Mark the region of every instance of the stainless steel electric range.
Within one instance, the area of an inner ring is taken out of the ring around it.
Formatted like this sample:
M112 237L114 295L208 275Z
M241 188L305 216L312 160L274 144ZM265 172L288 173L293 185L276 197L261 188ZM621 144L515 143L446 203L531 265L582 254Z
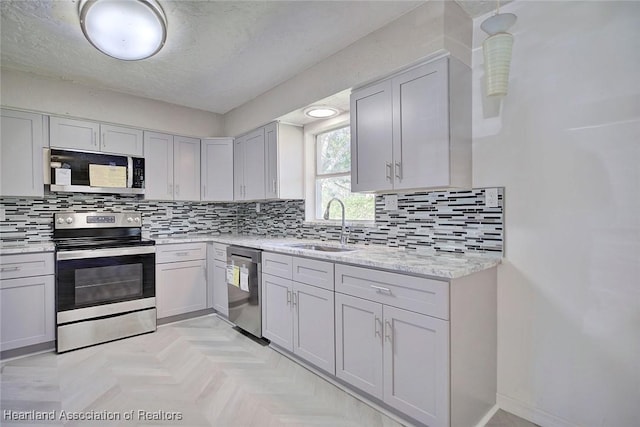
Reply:
M56 246L56 293L57 349L59 353L156 330L155 272L155 241L141 238L142 218L138 212L112 213L55 213L53 238Z

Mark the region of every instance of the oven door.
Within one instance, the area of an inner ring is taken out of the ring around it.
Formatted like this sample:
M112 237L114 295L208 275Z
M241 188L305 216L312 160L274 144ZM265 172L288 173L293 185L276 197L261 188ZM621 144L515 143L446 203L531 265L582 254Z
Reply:
M61 251L56 253L56 306L58 312L147 298L155 297L155 246L139 246L135 247Z

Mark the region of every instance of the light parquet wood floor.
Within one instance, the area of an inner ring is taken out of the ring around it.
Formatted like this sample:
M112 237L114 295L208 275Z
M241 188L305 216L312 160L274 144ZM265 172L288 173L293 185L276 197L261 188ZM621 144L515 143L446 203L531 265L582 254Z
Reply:
M260 345L231 328L227 323L214 316L208 316L160 327L157 332L58 355L50 352L4 362L0 368L0 425L31 425L108 426L163 425L233 427L318 426L337 426L396 427L400 424L271 349ZM12 420L7 416L11 413L53 413L54 421ZM69 420L70 415L121 417L115 420ZM497 413L495 427L508 427L508 415ZM181 420L171 419L173 412L181 414ZM125 419L128 414L133 414L131 420ZM163 420L148 419L160 416ZM513 424L524 427L528 424Z

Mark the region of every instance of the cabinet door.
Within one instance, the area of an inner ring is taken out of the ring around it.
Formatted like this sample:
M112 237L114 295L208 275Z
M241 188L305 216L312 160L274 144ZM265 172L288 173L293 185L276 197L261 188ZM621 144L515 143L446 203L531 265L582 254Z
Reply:
M351 96L351 187L352 191L371 191L392 189L392 161L392 106L391 81L387 80L372 86L353 92Z
M249 133L246 138L244 152L244 186L245 200L261 200L265 199L265 143L264 128Z
M50 146L57 148L64 148L80 150L95 151L99 151L99 131L100 125L97 123L72 119L54 117L50 117Z
M0 351L8 350L25 346L51 341L55 340L55 298L54 294L55 288L54 275L0 280Z
M213 271L212 275L213 283L213 308L219 313L228 318L228 292L226 280L226 262L217 260L213 260Z
M169 263L156 265L156 298L158 318L167 317L199 310L206 308L207 300L207 294L205 268L205 260L193 261Z
M200 201L200 139L181 137L176 136L174 139L174 199L186 201Z
M43 127L43 116L39 114L27 113L2 109L1 114L0 133L0 196L17 196L42 197L44 193L43 168L43 157L42 150L44 146Z
M273 199L278 198L278 124L274 122L269 124L264 127L265 149L265 199Z
M156 200L173 200L173 171L174 167L173 136L166 134L144 131L144 138L145 176L145 199Z
M290 351L293 351L293 328L292 305L292 284L291 280L286 279L266 274L262 274L262 320L263 336L269 339L275 344Z
M293 281L293 290L294 294L293 303L294 329L294 353L311 363L335 376L335 336L334 313L334 292L324 289L299 283Z
M100 147L101 151L131 156L139 157L143 157L143 133L141 130L117 126L101 124L100 127L101 134Z
M394 122L393 127L394 189L406 189L430 187L445 187L450 185L450 162L448 86L447 59L422 66L395 77L392 81Z
M379 399L383 399L383 372L382 311L382 304L376 303L366 300L336 293L335 298L336 348L336 376L367 393Z
M244 156L246 137L245 135L234 140L233 151L233 162L234 192L234 200L245 200L244 189Z
M390 405L423 423L434 427L449 426L449 323L443 320L384 305L384 402Z
M228 138L222 139L206 139L202 140L201 154L201 170L202 188L201 197L202 201L233 201L233 139Z

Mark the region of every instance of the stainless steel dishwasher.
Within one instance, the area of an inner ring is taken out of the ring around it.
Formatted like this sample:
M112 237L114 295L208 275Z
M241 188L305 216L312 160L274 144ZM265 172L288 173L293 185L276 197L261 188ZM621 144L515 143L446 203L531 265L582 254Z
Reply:
M228 246L227 251L227 279L229 320L243 330L257 337L262 339L261 310L261 250L237 246Z

